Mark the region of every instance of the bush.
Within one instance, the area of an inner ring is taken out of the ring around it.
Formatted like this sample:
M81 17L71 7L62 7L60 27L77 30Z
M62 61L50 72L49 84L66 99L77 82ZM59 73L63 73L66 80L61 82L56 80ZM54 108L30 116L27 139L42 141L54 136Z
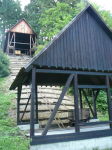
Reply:
M0 78L3 77L5 77L9 75L10 73L9 65L10 63L8 58L0 49Z

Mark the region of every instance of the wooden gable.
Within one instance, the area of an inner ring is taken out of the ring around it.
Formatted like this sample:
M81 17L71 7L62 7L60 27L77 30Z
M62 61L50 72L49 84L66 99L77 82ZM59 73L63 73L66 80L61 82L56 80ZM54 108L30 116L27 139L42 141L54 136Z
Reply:
M64 33L63 30L59 33L60 35L52 40L52 44L51 42L47 47L46 45L46 50L31 64L36 65L42 67L47 66L45 67L52 68L50 67L59 68L66 69L64 68L74 69L101 71L112 71L112 57L111 59L112 53L112 40L111 38L112 32L109 32L109 35L108 32L103 28L105 27L103 21L101 24L100 22L100 18L97 18L98 16L94 11L92 6L90 5L83 13L80 17L76 18L73 19L70 25L65 28Z
M8 31L13 32L14 32L26 34L34 34L33 30L31 28L28 24L23 18L21 21L14 26Z

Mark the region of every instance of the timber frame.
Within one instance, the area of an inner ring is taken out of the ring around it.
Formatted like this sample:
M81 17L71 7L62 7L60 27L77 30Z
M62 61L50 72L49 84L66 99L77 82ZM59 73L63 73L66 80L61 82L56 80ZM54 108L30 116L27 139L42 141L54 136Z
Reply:
M36 49L35 49L37 45L36 40L37 36L31 28L31 27L25 19L24 18L22 19L10 29L8 30L6 34L6 38L4 48L4 53L5 51L8 55L13 54L11 55L15 56L15 54L19 55L23 54L32 56L32 53L34 53Z
M61 70L56 70L52 71L49 69L36 69L35 65L34 67L33 65L32 72L32 83L31 94L29 98L26 106L22 116L21 120L19 120L19 106L22 84L18 87L18 100L17 115L18 113L17 121L18 125L22 124L26 124L25 123L21 123L23 117L30 99L31 97L31 107L30 130L30 136L32 139L31 145L40 144L53 143L57 142L61 142L70 141L87 139L92 138L96 138L100 137L111 136L112 134L112 117L111 98L109 81L110 75L111 73L90 72L78 71L72 71L72 73L69 73L71 72L67 70L59 71ZM34 124L37 123L38 123L38 104L37 87L38 83L36 81L36 75L41 72L42 72L45 74L49 73L50 72L52 74L58 73L57 74L65 73L63 74L69 74L69 78L67 80L63 90L48 121L43 131L41 136L35 136L34 133ZM71 84L71 83L73 79L74 93L74 98L75 120L75 124L74 133L67 134L51 135L46 135L55 116L68 88ZM81 110L83 108L82 103L82 92L88 104L90 110L93 116L93 118L97 118L96 103L96 99L101 89L106 89L107 93L107 100L109 117L109 121L94 122L88 123L84 123L86 122L80 123L79 120L79 115L78 96L78 91L79 89L79 94L80 106ZM78 75L83 74L85 75L89 73L89 75L105 76L105 85L78 85ZM108 123L110 124L110 129L101 131L82 132L80 132L80 126L89 126L103 124L105 124ZM92 108L89 102L85 92L84 89L92 89L93 102L93 106L94 110ZM36 99L36 120L34 119L34 115L35 97Z
M18 92L17 115L17 121L18 125L23 124L22 119L26 111L26 109L29 103L29 99L31 99L30 124L30 136L32 139L31 145L51 143L62 142L95 138L110 136L112 136L112 114L111 99L110 86L112 86L112 31L91 4L87 4L85 8L66 25L50 42L23 67L22 67L11 86L9 90L13 90L18 86ZM74 96L75 122L74 133L66 134L50 135L46 135L54 118L58 109L69 86L74 86ZM34 123L38 123L38 101L37 86L64 86L64 88L44 129L41 136L35 136ZM86 122L81 123L79 119L79 107L78 96L79 98L81 111L83 109L82 100L82 93L94 118L97 118L96 99L101 89L106 89L107 95L107 99L109 119L108 121L84 123ZM28 100L27 104L24 110L21 119L19 114L20 108L20 99L21 95L22 85L30 85L31 89L31 95ZM98 125L101 124L109 124L111 129L105 130L101 130L86 132L80 132L81 126L87 126ZM92 89L93 107L91 105L86 94L84 89ZM36 109L36 117L34 117L34 112ZM77 94L79 89L79 95Z

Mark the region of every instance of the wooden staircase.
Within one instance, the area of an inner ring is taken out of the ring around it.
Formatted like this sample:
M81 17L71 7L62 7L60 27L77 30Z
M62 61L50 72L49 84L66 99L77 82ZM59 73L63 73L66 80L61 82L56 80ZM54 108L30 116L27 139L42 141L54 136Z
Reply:
M63 90L59 87L41 86L43 87L39 86L37 87L38 95L38 104L39 102L38 111L39 111L38 114L39 120L38 120L40 127L44 127L46 125L48 118L49 118L62 91ZM68 112L69 110L74 109L74 103L71 97L65 96L61 104L52 124L53 128L54 126L56 127L63 128L69 125ZM15 78L21 67L23 67L30 59L31 58L15 57L9 57L10 61L11 75L11 80L12 82ZM22 91L20 103L20 120L21 118L23 113L29 97L31 93L31 90L29 86L23 86L22 89ZM27 106L26 112L22 120L22 122L30 122L30 109L31 99L29 102L28 108ZM17 93L17 89L13 92ZM17 101L17 98L16 99Z

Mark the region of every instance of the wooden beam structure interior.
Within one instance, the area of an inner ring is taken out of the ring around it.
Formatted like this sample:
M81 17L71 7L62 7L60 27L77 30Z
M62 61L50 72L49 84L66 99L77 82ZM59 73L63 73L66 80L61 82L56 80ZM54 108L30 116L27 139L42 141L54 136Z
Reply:
M74 87L74 101L75 119L75 124L74 133L72 134L67 134L71 137L74 135L78 136L77 134L78 132L80 136L81 135L83 135L83 133L81 134L80 131L80 126L89 126L103 124L109 123L110 125L110 129L112 126L111 127L112 121L111 111L112 112L110 105L111 106L110 92L109 77L108 75L104 76L106 77L106 85L105 89L107 90L107 99L108 105L109 117L109 121L96 122L88 123L80 123L79 118L79 114L78 97L78 89L79 89L79 93L80 105L81 109L83 108L82 101L82 92L87 102L93 116L93 118L97 118L96 102L95 102L97 97L99 93L102 88L100 89L98 88L94 89L94 88L92 89L93 105L93 109L89 102L85 92L83 88L79 88L78 87L78 74L70 74L68 80L67 80L63 90L59 98L51 115L42 133L41 137L39 136L34 136L34 122L35 124L34 115L35 96L36 98L36 110L38 110L38 106L37 101L38 97L36 93L37 89L34 87L37 87L36 76L36 69L37 68L33 67L32 72L32 79L31 102L31 112L30 129L30 137L34 140L31 142L32 146L35 142L35 140L40 138L40 143L44 143L43 140L44 139L46 139L46 136L47 136L49 140L49 137L51 136L46 135L49 129L52 122L61 103L66 92L72 81L73 79ZM52 142L56 142L53 140L58 136L54 135L52 141L50 137L50 139ZM90 89L89 88L92 87L88 85L88 88L87 85L86 84L86 88ZM36 114L36 122L38 119L38 114ZM58 137L62 137L61 133ZM91 136L90 137L94 135L90 132L91 134ZM97 131L93 132L95 133L99 132ZM45 143L47 142L49 141L45 140ZM38 144L38 142L35 143ZM41 139L42 136L42 141ZM109 135L108 133L107 135ZM87 136L86 138L88 138ZM64 141L63 139L62 141ZM55 72L54 73L55 75Z
M34 32L31 28L29 24L27 23L25 19L23 19L21 20L8 31L7 30L6 37L4 48L4 53L5 51L8 55L13 54L11 55L15 56L15 52L17 56L18 55L25 54L27 55L30 55L30 58L35 51L35 48L32 47L36 47L37 43L36 42L36 34ZM16 49L16 52L15 51Z

